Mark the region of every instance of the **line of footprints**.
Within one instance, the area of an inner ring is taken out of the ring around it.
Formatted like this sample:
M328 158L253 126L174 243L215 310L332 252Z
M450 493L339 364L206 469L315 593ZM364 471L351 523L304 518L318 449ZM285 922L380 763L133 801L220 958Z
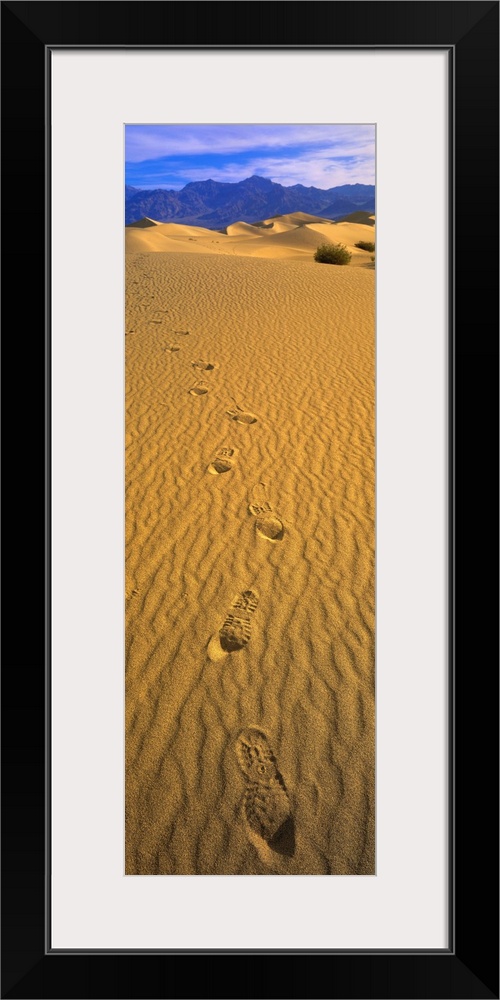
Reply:
M273 542L281 541L284 535L284 525L273 509L268 499L262 496L259 501L250 503L248 508L250 513L256 518L256 530L259 535ZM207 470L211 475L220 475L231 471L235 464L238 454L238 448L223 447L217 451ZM235 408L225 411L230 419L245 425L250 425L257 422L257 417L252 413L244 411L235 401ZM194 396L201 396L208 393L210 386L205 380L199 380L187 391ZM208 372L214 371L218 366L214 363L200 359L191 363L192 369ZM180 344L171 344L166 346L166 351L172 353L180 350ZM190 332L177 330L173 332L178 336L188 336Z
M279 854L291 856L295 848L293 819L287 790L266 734L256 727L248 727L239 734L235 747L236 755L246 782L246 788L243 803L244 811L252 839L257 838L256 845L260 855L259 841ZM220 661L230 654L242 649L250 640L252 618L258 603L258 596L255 591L247 590L236 596L219 631L210 640L207 651L212 662ZM263 494L248 505L248 510L255 518L255 527L258 535L274 543L281 541L284 535L284 526L268 499ZM207 470L212 476L231 472L237 460L238 448L223 447L217 451ZM242 409L235 401L235 408L227 411L229 418L239 423L249 425L258 422L255 415ZM199 380L187 391L194 396L204 396L211 388L206 380ZM192 369L209 374L217 368L216 364L200 359L192 363ZM166 346L166 352L175 353L182 349L180 344L172 343ZM177 337L190 335L188 330L177 330L173 332Z

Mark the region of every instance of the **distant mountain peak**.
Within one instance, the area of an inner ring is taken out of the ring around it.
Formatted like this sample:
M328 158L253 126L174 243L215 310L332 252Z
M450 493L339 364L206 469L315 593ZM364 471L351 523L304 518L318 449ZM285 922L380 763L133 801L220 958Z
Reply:
M248 178L244 179L240 184L244 184L246 185L251 184L254 186L265 187L269 188L273 186L274 181L273 183L269 178L265 178L258 175L253 175Z

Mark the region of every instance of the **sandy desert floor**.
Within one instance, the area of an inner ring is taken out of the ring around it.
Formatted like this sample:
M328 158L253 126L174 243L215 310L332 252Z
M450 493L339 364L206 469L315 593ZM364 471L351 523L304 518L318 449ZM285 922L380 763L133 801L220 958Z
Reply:
M126 874L178 875L371 874L375 872L374 433L375 385L375 270L369 252L352 249L355 241L375 239L371 226L328 223L298 214L251 226L238 222L223 234L191 227L147 223L126 228L126 369ZM314 247L327 239L348 244L355 256L344 268L314 263Z

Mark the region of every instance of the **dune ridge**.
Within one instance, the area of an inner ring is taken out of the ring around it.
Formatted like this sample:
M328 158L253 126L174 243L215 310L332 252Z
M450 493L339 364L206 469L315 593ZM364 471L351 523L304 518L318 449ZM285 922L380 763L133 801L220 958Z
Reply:
M369 257L354 245L361 240L373 241L374 229L371 225L342 222L337 223L304 213L297 213L263 221L253 225L243 222L236 222L222 231L210 230L197 227L172 223L160 223L145 219L126 227L125 245L127 253L148 252L180 252L187 253L224 254L240 256L256 256L275 259L301 259L309 264L315 248L324 242L340 242L345 244L354 256L351 265L369 266Z
M313 263L309 239L323 241L322 222L309 222L271 235L206 233L177 237L177 249L166 252L130 250L126 262L126 874L371 874L375 871L374 793L374 270L368 266L326 267ZM254 760L268 772L250 777L241 769L241 735L254 736ZM248 252L260 240L275 241L273 257ZM208 251L203 241L214 238L233 249ZM199 395L190 392L199 375L205 388ZM192 368L200 358L214 365L209 369Z

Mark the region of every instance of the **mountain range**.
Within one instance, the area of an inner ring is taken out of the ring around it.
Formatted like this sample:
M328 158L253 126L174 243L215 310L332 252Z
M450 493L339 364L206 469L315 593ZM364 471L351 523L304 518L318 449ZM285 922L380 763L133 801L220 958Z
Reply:
M257 175L236 183L223 183L210 180L189 183L180 190L153 189L149 190L138 189L127 185L125 189L125 221L127 225L146 217L162 222L174 222L217 230L225 227L237 221L250 222L300 211L336 221L353 212L375 213L375 186L362 184L344 185L324 190L299 184L287 187Z

